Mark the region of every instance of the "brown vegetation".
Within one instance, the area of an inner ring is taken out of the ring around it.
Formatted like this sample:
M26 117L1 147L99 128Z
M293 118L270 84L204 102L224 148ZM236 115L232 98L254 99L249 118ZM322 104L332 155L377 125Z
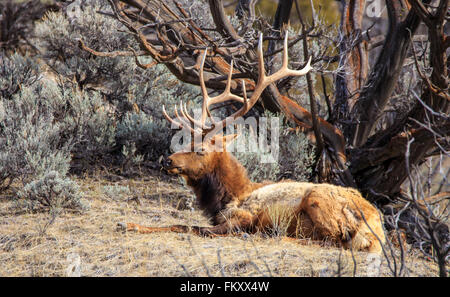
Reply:
M267 237L261 234L207 238L186 234L166 233L140 234L115 232L115 222L129 220L151 225L208 225L208 221L199 210L187 209L184 202L191 199L191 190L181 185L177 178L168 176L157 171L143 172L142 177L125 179L109 172L100 171L90 176L76 178L87 200L91 202L91 210L82 214L66 212L60 215L44 230L50 219L48 213L17 213L13 208L14 198L9 192L0 194L0 276L68 276L67 270L72 262L68 255L80 256L80 276L209 276L316 276L337 276L340 267L340 276L368 276L368 253L354 251L355 269L351 253L337 249L326 242L321 244L307 239L288 239L282 236ZM417 251L412 250L407 253L406 267L408 276L432 276L437 274L437 265L423 258ZM111 197L105 193L105 187L128 187L134 191L129 194ZM380 273L371 275L392 276L385 260L381 259Z

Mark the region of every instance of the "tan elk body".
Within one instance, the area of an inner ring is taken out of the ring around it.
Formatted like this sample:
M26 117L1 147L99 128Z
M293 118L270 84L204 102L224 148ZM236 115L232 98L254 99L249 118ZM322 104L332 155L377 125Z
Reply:
M330 241L351 249L380 253L385 240L381 216L375 207L363 198L357 190L333 185L286 181L275 183L254 183L249 180L245 169L226 149L228 144L234 139L235 135L222 136L216 135L204 139L200 147L191 146L191 152L178 152L171 155L164 164L168 173L181 175L195 193L199 206L210 219L213 226L205 227L176 225L168 227L146 227L131 223L119 223L120 228L146 233L169 231L178 232L193 232L200 235L221 236L240 231L251 233L260 232L282 232L287 236ZM263 90L270 84L284 77L292 75L298 76L306 74L311 68L309 62L303 69L295 71L288 68L287 53L287 33L283 53L283 64L280 70L269 76L265 76L261 37L258 48L259 79L251 97L247 98L244 83L243 88L244 96L240 97L230 92L232 68L228 77L226 91L214 98L209 97L203 79L203 69L206 56L206 51L200 67L200 82L204 99L201 122L194 120L187 112L186 108L181 104L181 116L176 112L176 119L171 119L163 109L164 116L177 127L188 127L193 134L211 135L211 131L221 132L225 122L213 123L210 127L205 124L210 105L230 100L241 102L243 106L230 117L234 119L244 115L257 101ZM197 129L191 128L192 123Z

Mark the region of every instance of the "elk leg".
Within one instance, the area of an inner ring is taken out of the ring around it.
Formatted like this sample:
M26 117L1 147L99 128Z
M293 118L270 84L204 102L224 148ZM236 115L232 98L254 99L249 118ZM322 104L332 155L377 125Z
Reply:
M202 236L216 237L219 236L227 236L234 232L238 230L246 231L250 231L252 222L252 218L249 214L245 216L241 214L239 217L235 217L227 221L212 227L187 226L183 225L174 225L167 227L148 227L133 223L117 223L117 229L123 231L134 231L140 233L171 232L182 233L186 233L191 232L197 235Z
M172 232L185 233L189 231L187 226L181 226L157 227L148 227L133 223L123 223L121 222L117 224L117 229L123 231L135 231L139 233L144 233L165 232Z
M134 231L143 234L161 232L187 233L191 232L197 235L214 237L219 236L227 236L228 232L220 225L213 227L186 226L184 225L174 225L166 227L148 227L133 223L118 223L116 228L120 231Z
M212 227L201 227L198 231L198 235L207 236L224 236L231 235L240 231L249 232L251 231L251 220L243 220L242 218L238 219L236 217L225 222Z

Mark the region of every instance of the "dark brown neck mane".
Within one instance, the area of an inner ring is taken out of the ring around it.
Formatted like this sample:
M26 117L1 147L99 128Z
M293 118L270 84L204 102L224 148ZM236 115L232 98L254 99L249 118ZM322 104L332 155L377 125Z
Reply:
M261 184L251 182L247 176L245 168L229 153L221 153L214 163L212 171L197 179L192 179L188 177L187 184L192 187L198 201L200 209L203 209L205 215L211 219L214 225L217 223L215 218L226 205L232 201L245 199L252 191L262 186Z

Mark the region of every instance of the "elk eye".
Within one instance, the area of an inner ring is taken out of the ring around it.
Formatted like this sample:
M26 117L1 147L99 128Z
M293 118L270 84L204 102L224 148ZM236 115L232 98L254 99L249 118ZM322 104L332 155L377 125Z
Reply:
M203 151L197 151L196 154L202 156L203 156L207 153L206 152L202 150Z

